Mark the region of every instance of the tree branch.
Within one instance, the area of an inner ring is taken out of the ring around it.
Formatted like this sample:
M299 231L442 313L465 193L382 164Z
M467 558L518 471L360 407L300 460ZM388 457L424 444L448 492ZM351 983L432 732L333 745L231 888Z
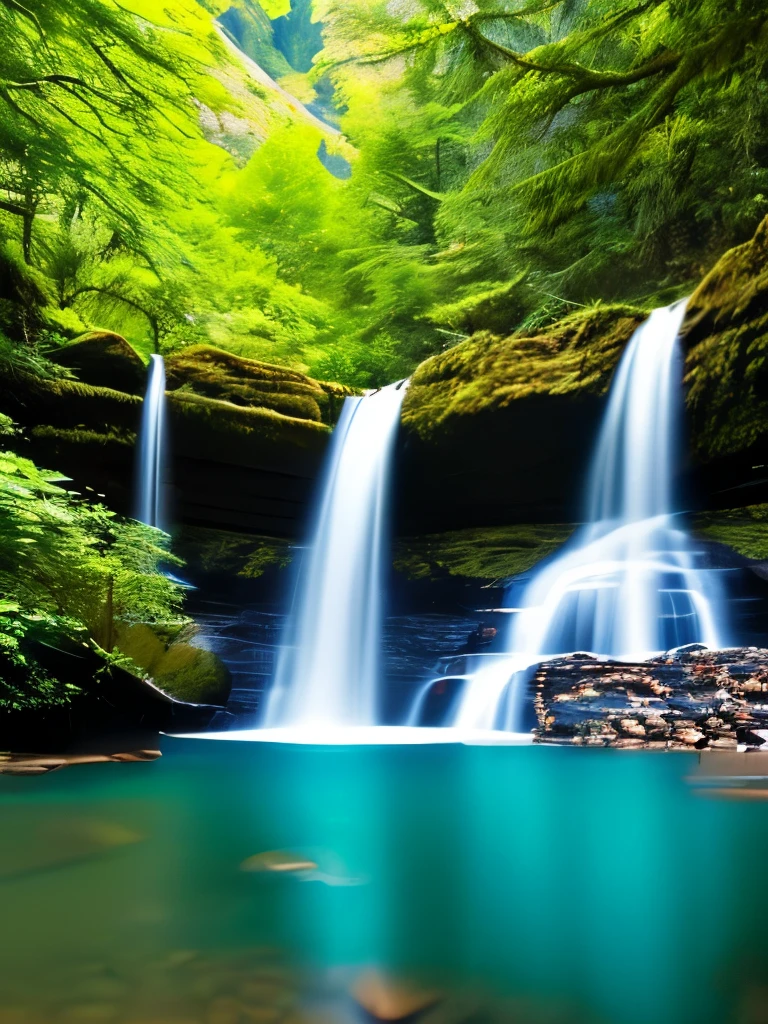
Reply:
M384 170L386 171L381 172L390 177L403 183L413 190L430 198L438 202L442 202L445 197L443 193L433 191L405 176L397 172Z
M29 215L30 211L21 205L8 201L0 199L0 210L19 216L24 217Z
M62 308L70 306L75 299L81 295L87 293L101 294L121 302L137 310L145 316L152 328L154 340L156 347L159 340L159 328L157 318L143 307L140 303L106 287L91 285L93 286L83 286L77 289L64 298Z
M487 37L476 28L474 22L479 19L474 15L461 23L463 30L482 45L487 47L523 69L547 75L556 74L575 79L584 88L580 91L629 85L663 71L676 67L681 58L679 54L667 51L643 65L625 72L603 72L588 68L576 61L567 61L552 63L541 62L524 53L513 50ZM624 21L636 16L655 4L656 0L649 0L639 6L620 12L600 26L600 34L615 28Z
M35 13L16 0L0 0L4 6L19 13L26 18L31 21L37 30L40 36L44 38L44 33L40 21Z

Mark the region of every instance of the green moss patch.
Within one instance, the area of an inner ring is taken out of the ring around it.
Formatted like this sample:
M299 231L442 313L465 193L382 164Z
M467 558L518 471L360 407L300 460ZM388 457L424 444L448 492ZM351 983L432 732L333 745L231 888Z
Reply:
M215 654L194 646L183 639L186 633L168 643L170 637L164 634L162 627L156 629L146 624L140 623L132 625L122 625L117 632L117 647L164 692L175 699L196 703L224 705L228 697L231 683L228 669Z
M168 357L166 361L167 387L174 392L181 389L186 393L227 402L236 406L269 410L294 418L309 420L330 425L337 419L344 397L354 391L342 385L321 383L295 370L238 356L211 346L201 345L187 348Z
M747 558L758 561L768 560L768 504L758 504L736 509L702 513L694 517L694 526L697 532L706 538L728 546Z
M500 338L487 333L478 334L421 364L414 374L404 402L402 421L426 439L451 418L504 407L517 400L535 395L565 395L571 393L604 394L622 350L646 313L634 307L620 306L599 306L573 314L538 333Z
M142 394L146 384L146 367L141 357L122 335L107 331L91 331L71 343L56 350L50 355L52 361L73 371L82 382L99 387L104 387L133 394Z
M172 392L169 396L169 410L179 449L206 451L214 449L222 462L243 461L247 464L254 454L258 445L268 444L276 450L284 446L291 449L315 449L324 445L331 428L320 422L288 416L268 408L241 407L228 402L185 392Z
M223 573L258 579L265 571L273 566L282 569L290 565L293 557L292 545L284 539L198 527L184 527L175 539L174 547L187 564L197 565L206 572Z
M433 579L445 574L492 581L516 575L526 571L559 548L572 534L574 527L567 524L523 525L470 529L400 539L395 545L394 568L412 579Z
M752 240L726 252L690 298L685 322L687 403L692 423L692 441L695 456L701 461L738 452L765 441L768 431L768 221L766 217Z

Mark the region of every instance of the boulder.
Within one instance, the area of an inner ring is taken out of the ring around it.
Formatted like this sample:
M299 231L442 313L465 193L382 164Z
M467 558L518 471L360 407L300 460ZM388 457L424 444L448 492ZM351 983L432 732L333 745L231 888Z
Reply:
M165 360L168 391L182 389L186 392L231 403L241 407L269 409L291 417L332 425L337 420L344 398L355 393L353 389L338 384L318 382L296 370L242 357L208 345L196 345L169 355Z
M222 706L226 704L231 688L231 675L223 662L212 652L195 646L182 637L174 638L169 642L148 624L139 623L119 627L116 636L116 646L153 679L153 683L164 693L175 699L189 703Z
M138 352L120 335L109 331L93 330L50 354L51 361L72 370L80 381L93 386L104 387L130 394L141 395L145 390L147 373L145 364Z

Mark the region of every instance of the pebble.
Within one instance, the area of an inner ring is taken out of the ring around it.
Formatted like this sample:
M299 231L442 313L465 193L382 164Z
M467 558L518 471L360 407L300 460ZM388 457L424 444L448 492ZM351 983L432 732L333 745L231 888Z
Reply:
M694 728L680 728L676 727L674 733L674 739L687 745L694 746L705 738L703 733Z

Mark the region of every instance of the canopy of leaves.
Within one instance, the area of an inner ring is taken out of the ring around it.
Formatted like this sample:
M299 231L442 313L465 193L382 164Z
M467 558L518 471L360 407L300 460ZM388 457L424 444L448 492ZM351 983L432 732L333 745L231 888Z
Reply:
M768 116L768 14L760 0L621 0L313 0L313 25L301 4L302 39L290 43L302 59L282 81L301 75L320 23L324 48L315 56L314 80L327 103L331 88L344 139L238 59L213 23L225 3L171 0L161 9L145 0L128 7L113 0L0 0L0 29L15 42L0 55L0 249L11 282L0 297L0 328L23 345L53 344L90 326L121 331L143 352L207 343L357 385L381 384L409 373L416 363L480 329L502 335L537 326L599 300L647 306L682 295L725 249L749 237L768 207L768 147L762 127ZM238 0L239 17L259 29L260 52L276 43L286 6ZM351 175L336 178L328 169L334 160L349 161ZM288 49L269 65L288 67Z
M683 293L724 249L750 236L768 206L768 150L762 126L766 115L765 61L768 56L768 11L759 0L608 2L601 0L415 0L401 5L372 0L320 0L315 11L325 23L326 46L317 66L331 75L349 104L350 136L355 143L361 80L385 93L390 123L407 96L416 108L409 147L389 149L377 169L394 183L381 200L396 208L406 187L433 199L434 260L454 286L453 302L470 311L474 298L517 282L507 295L507 328L518 326L525 317L558 314L571 305L602 299L654 302ZM421 171L414 171L410 155L421 145ZM447 310L438 304L430 312L439 323Z

